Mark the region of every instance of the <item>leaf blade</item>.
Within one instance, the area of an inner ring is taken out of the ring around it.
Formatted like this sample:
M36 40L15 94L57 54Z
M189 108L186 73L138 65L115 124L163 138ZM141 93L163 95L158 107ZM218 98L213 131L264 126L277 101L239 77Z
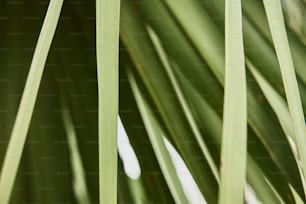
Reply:
M306 136L305 119L299 91L292 58L287 37L281 5L281 2L278 0L269 1L263 0L264 4L274 44L280 67L288 103L293 129L294 130L298 153L301 160L301 165L303 177L302 180L303 181L304 193L306 193L305 177L306 171Z
M96 41L98 84L98 107L99 149L99 197L100 203L106 203L113 204L117 203L117 141L117 128L118 106L118 79L119 29L120 0L96 0Z
M5 204L9 202L10 197L18 169L28 130L32 116L40 84L44 69L44 67L47 57L57 25L61 10L63 0L51 0L47 12L39 37L35 50L30 69L20 104L11 135L11 137L3 165L0 178L0 203Z
M136 102L138 106L150 139L153 148L162 170L171 192L176 202L181 204L188 203L187 198L186 198L178 177L176 173L175 168L171 160L170 155L167 149L162 136L162 132L156 120L153 116L152 112L150 112L149 108L146 102L142 96L134 78L130 71L129 71L128 75L135 98Z
M225 87L224 110L222 139L221 160L221 174L219 194L219 204L230 203L243 203L244 199L244 190L246 170L247 130L247 106L246 83L246 78L243 45L242 20L241 0L232 0L226 1L225 35L226 49Z
M215 163L210 152L209 151L206 144L205 143L199 129L196 124L195 120L185 98L184 94L183 94L176 78L172 70L170 63L158 37L154 31L149 27L148 28L149 35L158 54L163 64L167 74L176 94L182 108L193 133L194 133L196 139L209 165L216 180L219 182L219 173Z

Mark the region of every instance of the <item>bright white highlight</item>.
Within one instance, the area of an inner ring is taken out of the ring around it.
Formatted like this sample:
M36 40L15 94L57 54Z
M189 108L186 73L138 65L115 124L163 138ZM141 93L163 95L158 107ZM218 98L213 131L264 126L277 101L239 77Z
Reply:
M175 167L180 181L182 185L183 189L190 204L206 204L206 202L203 196L193 178L191 174L183 160L179 154L166 138L164 138L165 143Z
M185 163L179 154L169 141L164 137L164 140L166 147L170 154L173 163L176 169L177 174L182 185L183 189L190 204L207 204L204 198L192 176ZM135 180L139 178L141 174L140 166L137 158L132 146L131 145L128 137L121 120L118 116L118 149L119 155L123 162L125 172L128 177ZM247 204L262 204L257 198L252 188L247 184L245 193Z
M121 120L119 116L118 119L118 149L119 155L123 162L125 172L129 178L133 179L137 179L141 176L141 171L139 163L135 153L129 141L129 139L123 125Z
M253 189L250 185L247 184L245 190L245 196L247 203L248 204L262 204L258 199L256 196L256 195Z

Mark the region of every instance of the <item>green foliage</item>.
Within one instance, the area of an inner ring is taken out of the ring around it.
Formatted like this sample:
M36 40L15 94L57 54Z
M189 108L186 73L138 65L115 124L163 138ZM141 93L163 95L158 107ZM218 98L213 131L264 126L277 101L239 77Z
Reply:
M244 203L246 199L244 194L250 186L261 203L305 203L306 139L305 121L306 91L305 28L300 16L305 16L305 1L299 0L231 0L227 1L211 0L121 0L102 0L92 1L52 0L45 2L36 0L14 2L6 0L0 2L1 41L0 50L0 162L1 166L0 187L0 203L140 203L188 203L188 195L185 193L165 142L164 137L171 143L183 159L207 203ZM124 170L124 162L117 155L117 124L118 112L140 164L141 174L137 179L130 179Z

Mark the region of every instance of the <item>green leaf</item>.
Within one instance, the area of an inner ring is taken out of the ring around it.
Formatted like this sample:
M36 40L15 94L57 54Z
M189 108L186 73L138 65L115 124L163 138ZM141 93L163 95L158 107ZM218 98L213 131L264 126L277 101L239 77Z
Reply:
M118 83L119 37L119 26L120 0L115 0L111 1L107 0L96 0L96 32L97 66L98 78L99 124L99 181L100 203L106 203L113 204L117 203L117 128L118 106L119 101L118 94Z
M148 135L139 112L133 93L130 87L130 84L126 75L126 67L122 66L132 64L131 61L127 60L125 51L120 51L120 58L121 62L126 62L121 64L120 71L120 106L119 104L120 112L120 118L121 118L130 141L137 156L141 170L141 174L140 176L141 182L144 187L142 195L146 196L140 200L140 203L173 203L174 201L171 194L163 175L155 155ZM137 197L133 199L137 201L139 200L139 181L130 182L132 189L136 188L134 193L134 190L132 190L133 197Z
M279 199L273 194L269 194L271 186L264 180L267 180L271 183L278 193L286 203L293 203L293 198L286 179L284 175L275 165L268 152L258 140L255 136L254 132L249 127L248 132L248 152L249 152L247 164L247 179L260 199L265 203L270 200ZM182 90L188 98L188 102L192 108L194 114L197 119L197 124L205 134L205 140L210 144L209 146L212 152L218 151L220 150L221 142L222 122L220 117L201 96L188 82L184 75L180 71L182 70L176 69L176 73L181 83Z
M267 40L272 44L273 42L268 23L265 13L264 7L261 2L257 2L253 0L245 0L243 3L243 8L246 14L258 29L259 30L261 35L264 35ZM289 42L295 67L297 75L298 75L300 80L305 84L306 84L306 72L304 68L304 67L306 60L304 56L305 56L305 47L299 41L295 36L290 34L288 37ZM263 43L261 42L262 43L257 43L257 47L261 47ZM300 85L301 91L305 91L305 87L301 86ZM263 74L266 71L262 70ZM268 77L267 80L271 80ZM253 45L254 47L254 42Z
M274 161L282 171L288 178L288 180L301 195L304 194L300 191L302 183L300 179L297 164L292 158L294 158L287 140L268 103L264 100L259 100L260 95L262 94L255 83L252 83L252 79L248 77L247 98L248 96L248 123L265 146L269 152ZM214 24L213 20L216 19L208 15L208 11L202 8L196 0L185 1L178 5L171 0L166 0L169 9L176 18L178 23L188 35L189 38L192 43L204 60L206 60L209 67L221 84L224 85L224 54L221 48L224 47L220 29ZM223 10L224 6L224 1L206 1L214 8L213 10L221 19L224 18L224 14ZM246 49L256 51L254 56L258 65L262 64L262 59L266 59L263 62L273 66L273 69L277 69L277 64L270 62L270 58L259 53L257 46L256 49ZM272 74L268 80L278 79L278 75ZM200 86L196 88L205 94L204 88ZM250 31L247 31L248 37L251 41L254 35L250 36ZM271 71L263 66L260 66L261 70ZM193 77L198 79L200 75L199 75L194 72ZM189 11L188 14L184 12L185 8ZM215 48L210 44L214 41ZM250 23L243 23L244 27ZM273 53L268 52L273 58ZM257 43L249 45L256 46ZM261 58L256 55L261 54ZM276 59L273 60L277 63Z
M0 180L0 203L7 204L9 201L22 153L26 139L27 134L34 108L38 91L47 57L56 28L62 5L63 0L52 0L49 5L48 9L41 31L34 54L26 83L21 101L12 132L1 173Z
M158 110L156 113L160 116L170 140L179 151L204 195L205 199L209 202L216 202L217 196L217 182L211 175L211 171L204 157L202 157L200 149L196 141L191 137L192 133L186 119L184 114L182 114L180 105L175 96L174 98L175 93L171 86L164 69L153 49L151 49L152 45L146 30L138 14L136 9L131 6L134 4L127 1L122 2L122 12L121 31L120 36L126 46L138 72L141 80L145 87L146 93L148 93Z
M67 137L68 144L70 153L70 157L72 169L73 177L73 186L75 195L77 200L79 204L87 204L91 203L86 182L86 179L82 161L81 156L79 150L77 138L74 126L72 121L71 114L69 110L66 105L63 105L62 118Z
M197 0L192 0L188 1L182 0L164 0L185 31L195 47L200 53L210 67L216 78L222 83L224 80L224 69L223 71L224 64L222 60L217 60L218 56L224 56L224 44L223 46L224 39L209 15L205 12L203 12L203 8ZM188 12L184 12L187 10Z
M273 110L276 114L281 125L287 137L289 136L294 140L295 140L291 122L290 119L289 111L284 99L276 92L260 73L256 69L249 60L248 62L247 60L247 66L256 80L258 84L263 92Z
M232 203L243 203L244 199L244 193L246 170L247 140L247 105L246 82L246 77L243 46L242 21L241 0L228 0L226 4L225 33L226 50L225 83L224 114L223 121L223 125L220 175L221 175L219 195L219 204Z
M219 181L219 174L218 170L208 149L197 125L194 119L191 111L186 101L184 94L183 94L175 76L172 70L170 63L167 58L166 54L155 32L149 27L148 26L148 31L154 46L163 64L167 74L174 89L174 90L186 116L187 120L189 124L204 155L217 181Z
M141 95L139 88L137 86L135 79L130 71L128 71L128 75L134 95L140 111L142 117L155 153L160 165L171 192L176 202L177 203L182 204L187 203L187 198L186 198L182 187L173 164L169 153L164 142L162 133L163 133L157 122L144 99Z
M300 95L299 91L293 63L290 50L286 32L285 27L281 6L281 4L279 0L268 1L264 0L264 4L274 44L280 66L281 71L283 80L291 118L293 128L295 135L295 141L296 139L298 153L301 161L302 175L303 175L302 179L304 186L304 192L306 195L306 187L304 183L306 178L306 132L305 121L302 104L300 99Z

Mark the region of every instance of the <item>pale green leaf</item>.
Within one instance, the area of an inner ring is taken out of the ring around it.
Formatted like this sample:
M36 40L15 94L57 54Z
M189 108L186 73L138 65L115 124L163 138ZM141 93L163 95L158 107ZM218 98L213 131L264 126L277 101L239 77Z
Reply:
M246 171L247 139L247 106L246 83L246 78L244 57L243 44L242 21L241 0L228 0L226 4L225 33L226 53L225 80L225 88L224 109L223 128L222 139L220 180L219 199L219 204L243 203L244 199L244 192Z
M295 141L296 139L298 153L302 164L301 165L303 176L302 181L305 182L306 166L306 133L305 120L296 77L293 63L286 32L282 11L281 4L280 0L274 0L270 1L264 0L264 4L274 44L280 66L282 76L289 108L290 115L293 128L295 135ZM304 193L306 192L305 185L304 186Z
M98 79L99 123L99 181L100 203L104 203L113 204L117 203L117 128L118 106L118 77L119 33L120 0L96 0L96 35L97 65Z
M30 69L20 104L12 132L2 169L0 179L0 203L5 204L9 203L10 197L18 169L25 143L28 130L33 113L36 100L47 57L56 28L63 2L63 0L51 0L47 12L39 37L32 61Z

